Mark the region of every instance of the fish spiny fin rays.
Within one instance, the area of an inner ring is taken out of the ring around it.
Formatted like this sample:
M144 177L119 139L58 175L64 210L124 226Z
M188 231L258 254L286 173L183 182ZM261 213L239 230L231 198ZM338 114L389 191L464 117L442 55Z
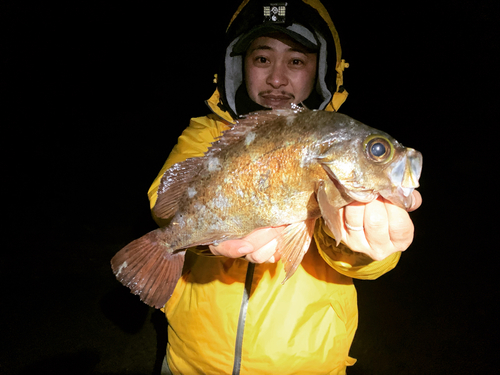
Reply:
M112 258L111 263L113 272L119 281L126 286L130 288L132 293L138 295L143 302L150 306L158 308L162 308L170 298L180 277L181 277L184 262L185 250L173 253L168 252L166 246L158 241L158 230L155 230L132 242L122 249Z
M278 109L257 111L246 115L237 120L235 126L228 131L226 131L220 141L223 141L227 134L232 137L233 135L227 133L238 132L239 134L239 139L245 139L249 133L260 128L268 129L267 125L281 117L282 118L289 119L298 114L304 112L313 112L305 108L292 104L290 108L286 108Z
M317 197L322 216L331 232L334 236L338 247L342 237L342 233L341 229L343 224L340 215L340 208L353 201L344 198L331 180L325 180L319 182Z
M157 191L158 198L153 210L154 215L159 218L167 219L173 216L178 209L178 205L181 198L185 192L189 184L192 180L199 172L203 164L202 158L190 158L185 161L175 164L164 173Z
M273 121L279 117L285 117L295 115L302 112L312 112L306 108L302 107L292 104L290 108L285 108L269 110L264 110L251 113L244 116L237 120L235 127L242 127L242 126L254 128L263 125L267 122Z
M284 265L286 276L282 283L283 284L293 275L309 248L314 230L316 218L313 219L309 219L302 222L292 224L286 227L280 237L277 250L281 256L281 260Z

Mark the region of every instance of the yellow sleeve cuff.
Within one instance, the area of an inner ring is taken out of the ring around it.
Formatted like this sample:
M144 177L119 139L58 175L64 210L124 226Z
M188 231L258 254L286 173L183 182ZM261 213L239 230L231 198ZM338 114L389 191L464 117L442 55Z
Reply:
M365 254L350 250L347 246L341 243L336 247L336 242L331 233L324 223L323 218L317 221L314 237L320 254L324 261L338 272L346 276L353 278L371 280L375 279L392 270L397 264L401 256L401 252L395 253L380 261L374 261Z

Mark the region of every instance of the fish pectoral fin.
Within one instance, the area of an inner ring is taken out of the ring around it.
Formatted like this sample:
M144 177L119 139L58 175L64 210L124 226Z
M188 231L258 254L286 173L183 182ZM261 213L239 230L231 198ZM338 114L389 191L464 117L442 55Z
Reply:
M344 198L331 180L319 181L319 184L317 194L318 202L323 219L334 236L338 247L342 237L342 226L343 224L340 215L340 208L353 201Z
M316 218L310 219L301 222L288 225L284 230L279 239L277 251L281 256L281 260L284 265L286 276L282 283L283 284L293 275L309 248L314 230Z
M155 230L132 242L119 251L111 260L112 271L120 282L131 289L131 292L139 296L142 301L148 305L157 308L162 308L170 298L174 290L176 285L182 274L185 254L186 250L184 250L173 253L168 252L168 247L158 241L157 235L159 230Z

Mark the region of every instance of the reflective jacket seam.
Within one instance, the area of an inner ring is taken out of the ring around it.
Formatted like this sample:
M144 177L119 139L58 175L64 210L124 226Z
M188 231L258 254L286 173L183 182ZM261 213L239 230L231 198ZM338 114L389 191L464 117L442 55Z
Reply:
M254 263L249 263L247 270L244 289L240 311L238 322L236 338L235 349L235 353L233 369L232 375L238 375L240 372L241 363L242 349L243 336L247 311L249 298L252 284L255 265Z

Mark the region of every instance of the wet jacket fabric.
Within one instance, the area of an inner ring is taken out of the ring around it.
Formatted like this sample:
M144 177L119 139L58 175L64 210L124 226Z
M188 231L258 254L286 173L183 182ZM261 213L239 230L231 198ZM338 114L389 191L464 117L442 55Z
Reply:
M353 252L342 244L337 248L332 235L320 218L315 228L314 241L293 276L284 285L280 284L286 276L281 262L273 264L252 264L243 259L232 259L187 252L185 270L164 310L168 320L167 361L170 371L174 374L344 374L347 367L356 361L348 355L357 326L357 300L352 278L375 279L395 267L401 254L396 253L382 261L372 261L364 255ZM207 116L192 119L148 192L152 208L156 201L156 193L162 174L171 166L188 158L202 156L216 138L235 121L221 104L220 93L217 89L207 103L213 112ZM326 110L336 110L346 98L347 93L334 95ZM328 15L319 2L309 0L304 2L319 9L329 19ZM338 64L344 64L337 55Z

